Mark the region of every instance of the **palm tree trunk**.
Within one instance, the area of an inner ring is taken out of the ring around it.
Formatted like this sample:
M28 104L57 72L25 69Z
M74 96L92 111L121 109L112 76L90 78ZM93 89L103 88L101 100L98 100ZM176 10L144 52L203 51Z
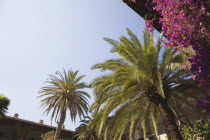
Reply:
M64 123L66 116L66 110L64 110L61 112L60 119L58 125L56 129L56 134L55 132L54 140L59 140L62 127L62 126Z
M164 125L166 130L166 134L167 134L169 140L181 140L183 139L176 123L176 122L173 111L172 111L167 102L167 101L158 94L156 93L152 93L148 96L150 100L150 101L157 105L160 111L161 116L163 120Z
M174 117L174 114L171 109L168 105L166 101L164 102L163 102L158 105L160 112L161 115L165 126L166 128L166 132L168 136L169 139L172 140L182 140L182 137L177 125Z

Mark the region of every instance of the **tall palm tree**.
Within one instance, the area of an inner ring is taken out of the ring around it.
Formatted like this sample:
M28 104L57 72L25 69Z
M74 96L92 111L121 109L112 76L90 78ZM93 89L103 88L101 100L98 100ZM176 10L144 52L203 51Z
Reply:
M55 74L59 76L52 75L48 76L51 77L45 82L49 84L50 85L41 88L40 93L41 95L38 97L43 97L45 98L40 101L42 102L41 106L46 110L43 112L48 114L52 111L51 119L55 118L56 121L58 121L58 125L56 129L55 138L53 139L58 140L60 135L60 134L62 126L64 123L66 117L66 113L69 109L70 113L71 120L75 122L76 116L83 117L87 114L89 106L88 103L88 98L90 98L90 95L84 91L83 90L83 89L89 87L83 82L79 82L84 78L84 74L83 76L79 76L77 75L79 71L74 71L70 70L69 69L67 73L64 69L63 73L57 72Z
M173 47L164 48L160 40L155 44L154 35L149 33L147 28L144 33L144 43L141 43L137 37L128 29L127 31L130 38L122 36L119 42L106 38L105 40L113 46L112 52L119 55L119 59L111 59L99 64L94 65L92 69L99 69L106 72L105 74L95 79L92 83L94 90L94 94L96 99L91 108L92 112L93 111L102 115L98 119L98 123L100 124L99 133L104 132L104 138L109 137L114 140L121 138L126 127L130 126L130 139L134 138L134 130L141 124L144 131L144 137L146 137L146 130L150 125L157 139L158 132L157 131L157 123L161 118L165 126L167 135L170 140L181 140L182 138L175 119L183 116L187 118L185 114L180 109L180 101L184 102L192 107L194 107L191 103L186 100L184 92L191 88L199 88L196 83L196 82L191 79L188 70L184 68L188 64L186 57L185 52L177 52L177 49ZM106 124L107 120L112 113L115 113L113 114L107 126ZM184 67L183 64L187 64ZM186 95L190 97L190 94Z

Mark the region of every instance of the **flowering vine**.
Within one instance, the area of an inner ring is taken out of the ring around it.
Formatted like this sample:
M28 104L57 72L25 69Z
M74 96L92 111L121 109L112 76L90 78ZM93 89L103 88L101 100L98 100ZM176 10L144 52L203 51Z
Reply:
M154 28L152 24L152 20L147 20L146 22L146 26L149 30L149 31L151 34L154 30Z
M165 35L169 39L170 43L166 42L168 43L165 45L176 46L181 50L180 48L186 48L190 46L194 49L196 55L190 55L188 59L191 64L191 72L197 76L193 78L200 81L201 84L210 84L210 0L148 0L145 6L150 10L152 9L157 11L161 13L162 18L158 19L162 25L162 29L164 37ZM152 29L150 25L153 22L148 21L146 26Z

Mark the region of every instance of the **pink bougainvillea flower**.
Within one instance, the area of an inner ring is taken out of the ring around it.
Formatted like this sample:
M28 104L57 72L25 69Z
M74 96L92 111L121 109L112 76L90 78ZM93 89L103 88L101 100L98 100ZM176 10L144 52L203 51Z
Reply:
M195 75L191 75L191 77L194 81L196 77L195 76Z
M147 20L146 23L146 27L149 28L153 27L152 22L154 21L150 20Z
M151 34L154 30L154 28L150 28L149 31Z

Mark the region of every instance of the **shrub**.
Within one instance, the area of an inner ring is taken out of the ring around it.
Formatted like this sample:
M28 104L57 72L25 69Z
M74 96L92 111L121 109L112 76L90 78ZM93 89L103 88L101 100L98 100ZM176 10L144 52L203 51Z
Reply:
M55 131L50 131L46 133L41 135L41 140L54 140ZM62 140L64 139L60 139L58 140Z
M6 112L7 114L8 107L10 103L10 100L2 94L0 94L0 118L3 117L5 117Z
M210 138L210 120L206 121L196 121L192 122L192 125L186 125L185 128L184 126L182 130L184 139L187 140L209 140Z

